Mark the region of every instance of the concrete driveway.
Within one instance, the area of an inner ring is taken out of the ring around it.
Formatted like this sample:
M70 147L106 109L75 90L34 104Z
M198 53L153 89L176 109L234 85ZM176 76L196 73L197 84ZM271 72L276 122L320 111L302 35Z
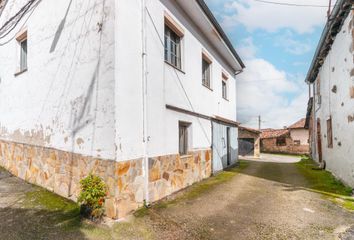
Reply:
M291 155L272 154L270 154L262 153L259 159L252 156L239 156L239 159L249 160L250 161L268 162L281 163L295 163L300 161L301 160L301 156Z

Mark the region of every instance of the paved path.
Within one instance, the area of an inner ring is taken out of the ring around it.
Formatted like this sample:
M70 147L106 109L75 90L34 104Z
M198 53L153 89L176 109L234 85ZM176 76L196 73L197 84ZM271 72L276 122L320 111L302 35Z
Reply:
M248 168L228 182L219 186L209 193L203 195L198 198L158 212L158 215L170 220L180 227L180 232L169 234L168 232L161 234L160 239L235 239L239 240L246 239L322 239L334 239L338 236L337 232L340 232L354 224L354 214L347 211L325 199L319 194L304 190L300 187L305 185L306 181L299 173L295 165L286 163L273 163L251 162Z
M149 215L142 218L134 219L129 225L118 224L110 230L106 228L73 227L69 232L64 232L53 220L53 212L44 210L23 208L21 201L28 191L33 191L34 187L0 170L0 239L103 239L161 239L165 240L202 239L234 239L238 240L249 239L255 240L278 239L297 239L302 240L311 239L336 239L338 234L354 224L354 213L349 212L327 200L317 193L305 190L301 187L306 186L306 180L298 171L294 164L284 163L254 162L249 162L249 166L230 180L210 190L191 199L180 201L171 206L152 210ZM350 237L342 239L354 239Z
M261 158L255 158L252 156L239 156L240 159L248 160L252 161L267 162L286 163L293 163L297 162L301 160L301 157L299 156L286 155L272 154L268 154L262 153L260 157Z

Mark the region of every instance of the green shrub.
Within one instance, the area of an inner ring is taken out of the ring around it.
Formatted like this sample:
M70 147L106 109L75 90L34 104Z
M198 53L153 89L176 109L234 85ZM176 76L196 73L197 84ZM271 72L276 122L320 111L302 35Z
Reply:
M81 191L79 196L78 201L81 206L81 212L85 217L89 217L93 219L93 220L102 218L104 211L104 205L106 193L107 190L106 185L103 180L99 177L92 174L89 174L88 176L80 181L81 187Z

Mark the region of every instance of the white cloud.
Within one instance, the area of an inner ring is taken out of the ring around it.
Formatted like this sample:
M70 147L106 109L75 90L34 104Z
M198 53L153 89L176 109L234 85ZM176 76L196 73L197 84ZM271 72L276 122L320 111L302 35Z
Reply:
M326 8L296 7L268 4L250 0L233 0L224 5L226 8L222 23L224 27L231 28L239 24L244 25L249 31L253 31L257 29L262 29L270 32L274 32L286 28L292 29L298 33L307 33L312 32L315 28L324 24L326 20ZM328 5L328 0L299 0L290 2L300 4ZM276 0L279 2L289 3L290 0Z
M263 59L256 58L251 60L246 60L245 63L247 67L243 73L239 75L238 80L237 92L238 112L239 121L244 125L257 128L258 124L256 116L261 115L263 120L262 127L282 128L283 126L287 126L295 122L306 115L307 95L306 86L303 82L302 76L298 76L298 80L290 80L286 73L275 68L275 66ZM287 95L295 96L290 101Z
M237 50L239 54L242 59L247 59L254 58L256 54L257 50L256 46L254 45L252 37L248 37L248 38L242 40L240 46Z
M288 31L284 34L276 37L275 42L275 46L277 46L281 47L287 52L294 55L302 55L312 50L312 45L310 41L309 40L301 41L297 41L293 39L293 34L289 31Z

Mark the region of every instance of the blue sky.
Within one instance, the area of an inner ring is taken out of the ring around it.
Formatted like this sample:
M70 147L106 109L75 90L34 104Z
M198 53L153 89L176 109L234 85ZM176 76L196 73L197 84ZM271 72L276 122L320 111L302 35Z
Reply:
M262 116L262 128L280 128L290 125L305 116L308 96L308 88L304 81L319 39L326 20L327 7L296 7L268 4L253 0L205 0L227 33L246 66L245 71L237 77L238 88L237 93L238 121L247 126L258 127L257 118L258 114ZM328 0L274 0L277 2L324 6L328 5Z

